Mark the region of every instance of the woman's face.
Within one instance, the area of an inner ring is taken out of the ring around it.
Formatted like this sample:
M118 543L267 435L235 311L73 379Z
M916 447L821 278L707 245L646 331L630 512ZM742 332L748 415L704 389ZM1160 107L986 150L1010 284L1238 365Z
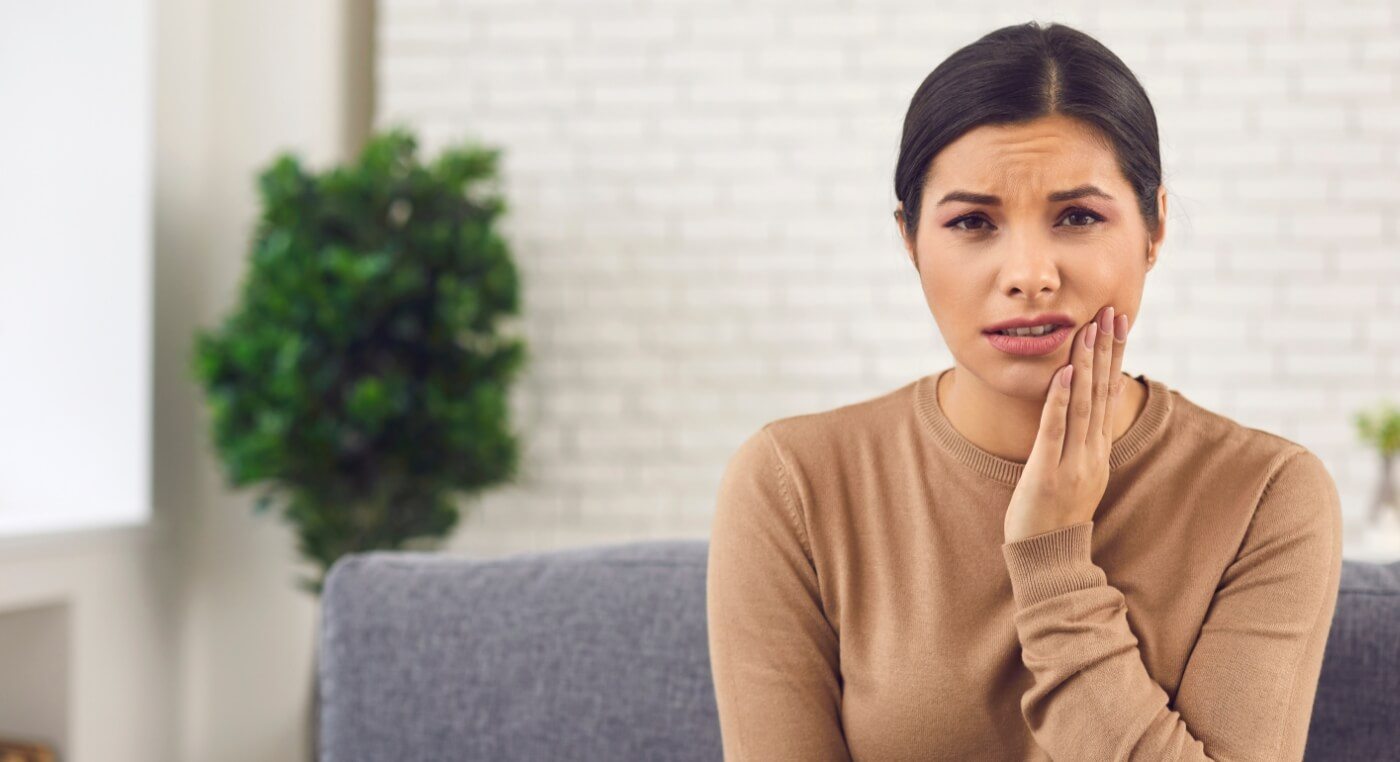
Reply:
M1136 320L1146 273L1153 266L1166 229L1163 224L1155 237L1150 237L1130 185L1119 170L1112 149L1096 141L1090 127L1067 116L1052 115L1019 125L986 125L970 130L936 154L923 192L916 242L910 241L901 218L900 231L919 276L928 305L957 364L1007 395L1042 398L1053 371L1068 363L1074 335L1109 304L1131 324ZM1013 355L994 346L984 333L990 326L1012 318L1031 317L1050 312L1065 313L1075 325L1067 340L1050 353L1038 356ZM1100 191L1052 201L1049 196L1092 186ZM1159 219L1166 220L1165 187L1157 195Z

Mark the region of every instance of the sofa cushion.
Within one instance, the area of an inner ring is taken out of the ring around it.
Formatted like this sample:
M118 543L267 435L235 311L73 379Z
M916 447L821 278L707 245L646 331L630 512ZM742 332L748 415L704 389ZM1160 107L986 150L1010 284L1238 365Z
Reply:
M524 760L721 760L722 754L708 655L705 590L708 543L703 540L658 540L479 559L437 553L381 551L344 556L330 571L323 594L318 668L321 696L319 739L324 761L393 760L408 762L457 759ZM1311 721L1306 756L1308 762L1393 759L1400 736L1400 566L1344 561L1338 599Z
M319 678L321 682L320 745L325 760L578 760L719 760L721 755L718 721L709 668L704 587L708 545L705 541L667 540L484 559L416 552L372 552L344 557L331 569L324 592Z
M1305 756L1307 762L1343 762L1400 758L1400 561L1386 565L1344 560L1336 610L1328 639L1313 710Z

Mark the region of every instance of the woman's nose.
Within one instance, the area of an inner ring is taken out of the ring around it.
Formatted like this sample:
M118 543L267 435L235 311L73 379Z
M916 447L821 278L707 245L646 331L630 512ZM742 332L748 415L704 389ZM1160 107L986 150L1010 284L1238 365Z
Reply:
M1009 293L1017 291L1028 294L1037 294L1046 289L1058 288L1059 279L1057 263L1045 245L1030 244L1012 246L1006 253L1001 269L1002 292Z

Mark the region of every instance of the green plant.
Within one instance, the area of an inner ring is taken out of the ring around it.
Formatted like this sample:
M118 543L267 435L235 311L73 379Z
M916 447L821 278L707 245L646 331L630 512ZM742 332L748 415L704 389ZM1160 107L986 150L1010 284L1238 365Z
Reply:
M1385 457L1400 452L1400 410L1392 403L1384 403L1371 412L1359 412L1354 414L1353 419L1358 435L1363 441L1376 449Z
M338 557L351 552L399 548L414 538L442 538L460 518L454 493L473 493L516 478L519 445L509 427L508 387L527 359L523 340L497 334L497 321L519 311L518 278L507 243L492 226L507 206L495 187L499 149L463 145L446 149L427 167L418 163L416 138L400 127L372 136L354 163L310 175L292 154L283 153L258 175L262 210L239 303L217 331L197 331L191 368L207 396L213 440L230 486L264 485L253 509L260 514L278 503L284 519L296 529L299 552L319 567L315 577L297 580L300 588L319 595L326 573Z

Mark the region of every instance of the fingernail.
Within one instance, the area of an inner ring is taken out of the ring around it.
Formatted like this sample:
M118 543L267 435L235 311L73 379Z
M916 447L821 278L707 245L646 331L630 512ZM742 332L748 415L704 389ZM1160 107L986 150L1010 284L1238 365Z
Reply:
M1073 365L1068 365L1060 372L1061 384L1062 386L1068 388L1070 385L1071 379L1073 372Z
M1097 335L1098 323L1096 322L1091 324L1084 334L1084 347L1087 349L1092 349Z
M1124 315L1119 315L1116 319L1115 331L1116 337L1119 341L1126 339L1128 331L1128 317L1125 313Z
M1112 306L1108 306L1102 314L1099 323L1100 330L1107 333L1113 331L1113 317L1114 311Z

